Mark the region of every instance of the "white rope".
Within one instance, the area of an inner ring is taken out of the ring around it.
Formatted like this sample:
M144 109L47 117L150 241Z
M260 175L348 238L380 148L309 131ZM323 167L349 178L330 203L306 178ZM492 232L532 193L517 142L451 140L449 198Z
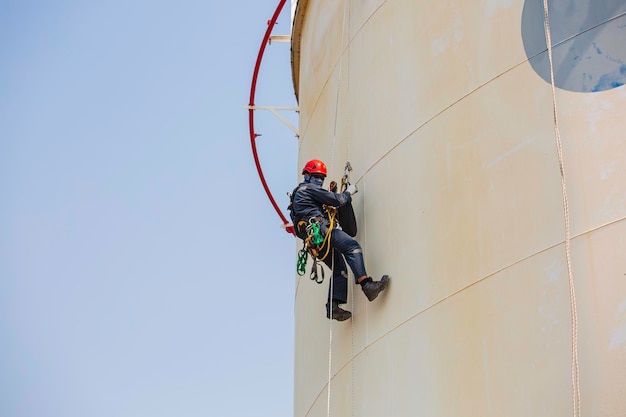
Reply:
M548 8L548 0L543 0L544 14L544 22L549 61L551 82L555 137L561 177L562 193L565 227L565 245L568 275L570 295L570 304L572 319L572 361L571 366L572 374L573 406L573 416L581 417L580 396L579 362L578 357L578 324L575 290L571 263L570 242L571 238L570 233L570 221L564 162L562 143L558 121L557 103L552 52L552 44Z
M343 121L347 129L345 140L345 151L346 161L350 161L350 156L351 132L350 125L351 121L349 117L350 113L349 107L351 103L350 99L352 90L351 85L351 42L350 38L351 30L351 4L350 0L344 0L344 10L342 34L342 49L343 47L343 40L347 21L347 29L348 37L346 49L347 69L346 67L347 77L347 105ZM354 345L355 341L354 333L355 319L354 313L355 311L355 287L352 283L355 279L353 271L351 277L349 273L346 277L348 281L349 293L351 304L350 310L353 314L351 320L351 355L350 359L351 369L351 415L354 417L356 411L355 402L355 376L356 368L354 363L355 349ZM342 76L343 56L342 55L340 66L340 81ZM337 108L339 103L337 100ZM341 86L341 81L338 85ZM339 86L337 91L339 92Z
M347 107L345 122L348 127L348 132L346 140L346 161L350 161L350 153L349 153L351 141L351 132L350 125L351 121L349 117L350 114L349 107L351 104L351 91L352 93L351 84L351 41L350 37L351 31L351 13L350 0L346 0L348 5L347 22L348 33L347 56L347 85L348 109ZM345 12L344 14L344 19L346 19Z
M328 373L327 396L327 417L330 417L331 393L332 369L332 356L333 316L333 300L332 302L334 283L334 249L331 249L331 254L332 258L331 263L332 266L331 271L328 305L329 317L329 340L328 363ZM330 241L328 244L330 245Z
M356 368L354 363L355 359L354 334L354 316L353 314L353 318L351 332L351 354L352 376L351 374L352 382L352 417L356 416L355 415L356 409L356 394L355 390ZM363 247L367 241L366 224L364 220L362 229L363 231ZM365 194L363 194L363 217L367 219L365 211L366 204L365 199ZM353 290L352 303L352 310L354 314L354 293Z
M351 413L353 417L355 414L355 373L356 371L354 362L355 354L355 349L354 345L355 339L354 335L355 333L354 329L355 325L354 323L355 319L355 289L358 284L353 284L354 279L355 281L354 272L352 277L348 276L348 287L350 288L351 306L350 311L352 312L351 325L351 355L350 359L351 369Z
M342 24L342 29L340 45L340 54L338 70L338 77L336 94L335 107L334 121L333 132L333 141L331 159L331 170L334 166L335 152L337 134L338 116L340 93L342 77L343 59L344 38L345 36L346 23L349 7L349 0L344 0L344 10Z
M352 135L350 125L351 121L349 117L351 113L349 107L351 104L351 95L352 91L351 80L351 41L350 37L351 31L351 4L350 0L345 0L347 7L344 8L344 29L347 21L347 26L348 38L346 50L347 66L347 102L348 106L346 109L344 122L347 127L345 142L345 149L346 161L350 161L350 148ZM355 353L355 300L355 287L352 283L356 277L347 275L348 280L349 294L351 302L351 306L350 310L353 314L351 320L351 355L350 359L351 369L351 415L354 417L356 412L355 376L356 370L354 361Z
M344 0L344 8L340 49L341 47L340 54L338 72L338 78L335 105L334 123L333 130L333 142L331 152L331 162L330 164L331 172L334 172L335 153L337 134L338 116L340 92L342 73L342 67L343 57L342 57L347 14L349 7L348 0ZM327 417L330 417L331 401L332 362L332 331L333 327L332 298L334 286L334 249L331 248L332 263L331 274L331 279L329 291L329 332L328 372L327 397Z

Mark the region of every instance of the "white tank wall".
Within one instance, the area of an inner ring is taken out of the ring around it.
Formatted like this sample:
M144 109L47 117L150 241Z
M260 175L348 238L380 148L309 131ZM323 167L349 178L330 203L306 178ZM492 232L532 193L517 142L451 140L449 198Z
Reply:
M565 233L560 176L554 134L551 86L535 70L527 58L541 52L524 44L523 35L533 8L523 2L484 0L421 2L406 0L349 0L350 11L344 27L344 1L299 1L294 30L294 75L300 108L300 164L314 157L327 161L331 179L339 180L346 159L352 163L359 190L354 202L368 273L377 279L386 272L392 279L389 290L372 304L353 286L347 308L353 308L353 321L333 322L331 416L572 416L572 322L564 242ZM626 410L626 211L626 147L624 143L626 86L593 93L557 88L558 113L564 152L572 238L571 251L577 301L582 416L619 416ZM297 278L296 311L295 416L326 416L327 403L329 323L324 314L327 284L316 285L305 277ZM623 11L617 6L611 26L626 27ZM600 36L601 27L578 38ZM546 60L545 51L535 59Z

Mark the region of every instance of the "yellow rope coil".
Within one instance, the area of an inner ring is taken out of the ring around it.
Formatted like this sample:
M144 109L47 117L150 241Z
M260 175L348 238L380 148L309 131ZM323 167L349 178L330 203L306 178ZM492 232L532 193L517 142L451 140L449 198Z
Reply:
M318 258L320 261L324 261L327 257L330 252L330 239L331 233L335 226L336 207L326 206L325 207L330 223L329 228L326 234L323 242L320 248L321 251L326 245L326 251L323 256Z

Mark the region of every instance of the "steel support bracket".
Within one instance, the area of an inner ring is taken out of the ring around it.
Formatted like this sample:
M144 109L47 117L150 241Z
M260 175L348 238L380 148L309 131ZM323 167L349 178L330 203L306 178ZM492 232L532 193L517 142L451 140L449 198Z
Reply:
M269 110L273 114L295 134L299 139L299 130L295 127L281 115L278 111L283 111L287 110L299 112L299 107L295 106L256 106L258 105L250 106L245 107L250 110Z

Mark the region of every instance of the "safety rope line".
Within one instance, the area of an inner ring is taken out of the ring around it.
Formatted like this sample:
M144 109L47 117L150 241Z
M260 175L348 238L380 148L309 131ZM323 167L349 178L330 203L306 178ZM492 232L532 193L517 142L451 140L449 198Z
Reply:
M351 138L352 138L350 125L351 121L349 117L351 113L350 109L351 103L351 95L352 91L351 84L351 37L350 39L351 31L351 0L346 0L348 5L347 22L347 26L348 38L346 54L347 56L347 98L348 98L347 102L345 123L348 128L348 132L346 140L346 161L350 161L350 152Z
M329 340L328 363L328 373L327 396L327 417L330 417L331 395L332 369L332 357L333 325L332 298L334 286L334 259L335 261L334 251L333 251L331 263L331 275L328 301L329 303L328 307L329 315Z
M338 114L340 97L340 93L343 70L343 53L345 33L347 17L349 9L349 0L344 0L344 7L342 23L342 28L340 46L340 54L338 70L338 77L335 101L334 123L333 128L333 141L331 157L331 162L330 166L333 170L334 165L336 142L337 134L338 118ZM350 42L349 38L347 42Z
M347 19L347 25L348 39L346 52L347 64L346 74L347 82L347 100L346 115L344 122L348 129L345 140L345 149L346 161L350 161L350 151L352 139L351 118L352 93L351 74L351 32L352 28L351 23L351 0L345 0L347 3L347 18L344 9L344 19ZM351 415L354 417L356 412L356 402L355 381L356 379L355 352L355 290L357 284L353 284L356 278L352 271L352 278L348 273L348 286L350 290L350 294L351 306L350 310L353 314L351 320L351 354L350 358L351 368ZM349 180L346 178L346 187L348 186Z
M355 352L354 343L354 322L355 318L354 300L355 296L354 289L356 288L356 284L352 286L352 280L347 283L349 284L351 299L351 310L350 310L353 314L351 320L351 355L350 359L351 365L351 404L352 416L356 415L355 414L355 374L356 370L354 364L354 350ZM351 278L354 280L354 277Z
M548 0L543 0L545 33L546 37L550 71L552 96L552 107L554 122L555 139L556 143L561 179L562 193L565 227L565 245L570 295L570 304L572 319L572 363L571 363L573 399L573 416L581 417L580 397L580 384L579 369L578 346L578 326L577 309L574 283L571 263L570 242L571 238L570 233L570 220L565 171L563 151L558 120L557 102L553 62L551 33L549 19L548 4Z
M355 356L355 320L354 316L355 308L355 295L354 291L355 285L361 285L357 284L352 285L352 281L355 281L357 277L353 276L350 282L351 294L351 310L353 314L351 321L351 365L352 363L351 382L352 392L351 396L352 412L352 416L354 417L355 413L355 374L356 372L354 360Z
M333 131L333 142L331 150L331 162L330 164L331 172L334 172L335 152L337 136L338 115L343 62L343 49L347 15L349 10L349 4L348 0L344 0L344 4L340 50L337 87L336 94ZM332 297L334 286L334 266L335 254L333 249L331 265L332 265L329 293L329 342L328 365L327 405L327 417L331 416L330 410L331 408L331 392L332 370L332 336L333 332Z

